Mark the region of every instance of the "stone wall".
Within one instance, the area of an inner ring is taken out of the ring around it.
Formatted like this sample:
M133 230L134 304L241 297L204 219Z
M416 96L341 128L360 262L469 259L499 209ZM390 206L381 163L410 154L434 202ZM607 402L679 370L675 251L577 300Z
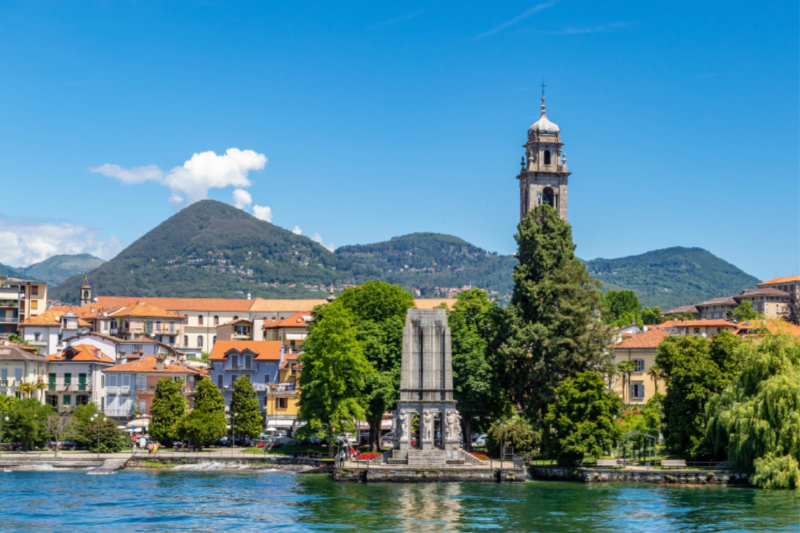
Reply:
M704 485L748 485L748 474L743 472L728 471L670 470L641 470L570 468L554 466L530 466L529 471L532 478L539 480L550 480L575 481L587 483L600 482L636 482L656 484Z
M349 469L343 468L334 470L334 480L340 482L388 482L411 483L450 482L524 482L526 478L525 472L521 470L478 469L436 468L391 468Z

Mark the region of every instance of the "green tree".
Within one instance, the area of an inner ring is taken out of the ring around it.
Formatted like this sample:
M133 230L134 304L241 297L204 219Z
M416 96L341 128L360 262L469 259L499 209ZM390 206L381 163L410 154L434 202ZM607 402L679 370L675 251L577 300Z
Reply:
M263 420L257 394L250 380L249 376L244 375L236 379L232 395L230 408L231 412L233 428L236 435L244 435L250 438L257 438L264 429Z
M615 291L610 289L604 298L604 302L608 315L610 323L615 323L622 319L626 322L620 326L629 325L635 317L639 321L642 307L637 297L633 291L629 290Z
M559 464L566 466L571 466L582 460L587 453L597 458L608 455L619 439L621 434L620 426L617 422L622 406L620 399L608 390L602 377L594 372L582 372L564 382L556 391L556 400L550 407L545 422L554 428L556 435L552 445Z
M751 301L745 299L733 310L732 315L737 321L742 321L751 320L755 319L759 317L759 313L753 309Z
M714 451L726 453L729 461L736 467L756 471L750 480L754 485L766 488L800 488L800 400L800 342L796 339L781 335L766 335L760 342L744 342L737 351L742 360L742 372L718 395L712 398L708 406L709 419L706 436Z
M325 316L310 331L304 345L305 351L298 359L304 366L300 379L300 394L298 419L308 423L299 432L300 434L325 432L331 444L335 435L341 431L354 430L354 420L365 420L367 398L364 393L368 377L375 371L364 355L357 331L353 324L353 315L344 306L331 304L325 312ZM329 454L333 455L333 447L329 445Z
M99 453L115 453L121 451L125 445L125 438L114 421L103 414L94 403L90 402L76 407L72 414L72 427L71 436L79 446L98 453L98 428L99 430ZM91 419L98 414L99 418Z
M661 310L659 306L651 307L646 307L642 312L642 321L644 325L656 325L662 323Z
M729 334L718 334L711 340L695 335L683 337L677 336L667 337L657 348L656 364L661 368L668 383L669 389L663 403L664 416L663 431L667 446L673 453L695 458L713 456L713 451L705 439L707 418L706 407L711 397L721 392L731 380L738 365L736 348L740 342Z
M656 364L652 364L647 373L651 379L654 386L654 390L656 394L660 394L658 384L659 380L664 379L664 374L661 368Z
M399 395L401 356L402 358L402 336L407 310L415 305L413 296L401 286L379 281L370 281L358 287L346 289L332 304L316 309L315 322L323 321L329 309L341 306L350 312L364 355L374 370L365 377L366 383L364 391L367 400L366 418L370 426L370 445L373 450L377 450L379 446L380 425L384 413L393 410Z
M42 404L34 398L27 398L13 403L8 413L9 421L4 423L3 429L4 439L20 442L24 451L30 450L35 446L43 445L46 440L45 422L53 411L52 407Z
M183 417L186 410L186 401L182 394L183 380L175 380L165 376L158 381L151 409L152 418L150 428L150 433L152 437L163 445L171 445L178 437L177 422Z
M610 330L599 320L603 306L599 283L588 274L584 265L574 255L575 246L572 241L571 228L551 206L544 205L533 209L519 225L517 235L519 264L514 271L514 292L498 335L495 353L501 366L501 377L511 399L534 425L541 423L548 405L555 401L555 389L567 379L587 370L610 372L611 364L607 348L610 343Z
M477 289L459 292L456 302L448 320L451 331L451 339L454 395L462 420L463 430L466 446L471 448L471 434L473 421L485 426L494 418L506 414L510 407L506 393L500 385L499 372L496 361L491 352L491 342L498 328L501 316L501 312L484 291Z
M487 451L491 457L499 457L501 447L512 447L515 455L521 455L534 454L539 448L541 441L541 434L533 428L529 422L523 418L517 416L512 418L498 420L492 423L487 432Z
M194 408L181 419L178 425L178 433L181 439L189 439L193 445L200 447L211 444L226 434L225 402L222 394L210 378L204 377L199 381L196 391L194 401Z

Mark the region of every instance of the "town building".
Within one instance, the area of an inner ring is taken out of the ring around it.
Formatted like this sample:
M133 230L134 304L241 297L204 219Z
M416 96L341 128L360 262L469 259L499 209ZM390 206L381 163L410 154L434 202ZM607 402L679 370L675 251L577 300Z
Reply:
M239 319L217 326L215 338L212 343L212 345L219 341L238 340L236 341L247 340L254 341L254 334L253 321L248 319Z
M18 334L18 324L45 312L47 305L47 282L22 279L0 276L0 338L4 338L11 334Z
M12 343L6 340L0 340L0 394L20 398L32 397L44 402L44 378L47 371L47 362L46 358L35 353L32 348L26 348Z
M740 327L733 321L721 319L710 319L708 320L676 320L666 321L656 326L658 328L670 330L672 333L683 336L692 335L698 335L709 338L723 331L728 331L736 335Z
M19 324L19 336L31 346L39 349L39 354L46 356L58 353L66 347L65 341L78 335L83 331L89 331L92 326L91 322L81 318L70 307L53 307L36 316L34 316Z
M654 382L648 374L655 363L658 345L666 338L676 333L666 329L656 327L634 336L625 338L619 343L612 346L614 353L613 363L618 364L623 361L633 361L637 364L637 368L630 377L630 383L627 390L623 390L623 383L620 376L615 377L613 387L616 394L628 404L644 404L657 393L666 394L666 383L661 379Z
M182 394L187 400L187 406L192 407L197 384L205 374L200 370L171 361L162 355L128 354L124 363L105 369L107 398L105 413L109 416L121 419L131 418L136 414L150 415L154 395L159 379L166 378L183 381Z
M789 290L797 290L795 285L787 282L782 282L769 285L759 284L757 288L742 290L738 295L714 298L691 306L682 306L662 313L665 317L690 311L695 319L709 320L730 318L734 310L745 301L750 301L753 309L768 318L775 318L782 317L786 311L789 295ZM776 287L788 288L787 292Z
M257 394L265 421L269 415L272 427L281 428L291 428L296 422L297 407L296 403L297 395L296 381L298 368L296 359L287 357L284 353L281 341L225 341L219 340L210 354L210 375L212 380L222 392L225 399L226 406L230 407L235 381L242 375L248 376Z
M94 319L94 331L105 334L109 334L124 340L132 339L146 335L154 338L157 342L169 345L170 347L181 348L186 340L184 330L187 319L184 315L151 305L144 302L140 302L135 304L105 311L99 312Z
M269 322L264 325L264 336L267 341L279 341L283 348L285 354L298 354L302 352L302 345L308 334L308 325L312 318L311 314L301 312L284 319Z
M521 168L518 177L520 188L520 218L524 219L529 211L542 204L547 204L555 208L562 220L567 220L567 189L570 172L568 172L566 155L562 150L559 127L548 119L546 115L545 99L543 90L541 101L541 116L528 130L527 142L524 146L526 154L522 157Z
M79 405L83 405L93 402L102 412L105 408L106 392L104 370L115 365L115 361L97 348L91 345L78 344L46 357L48 377L47 384L46 403L61 411L70 410Z
M757 288L770 288L779 290L786 293L790 293L794 292L796 294L800 293L800 276L786 276L773 279L757 284Z

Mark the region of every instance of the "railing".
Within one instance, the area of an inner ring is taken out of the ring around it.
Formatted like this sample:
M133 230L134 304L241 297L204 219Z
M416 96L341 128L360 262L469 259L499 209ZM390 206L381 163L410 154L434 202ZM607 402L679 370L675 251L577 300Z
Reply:
M58 392L79 391L90 391L92 387L90 382L83 383L65 383L61 382L56 384L54 389L52 385L48 384L48 390L52 391L54 390Z
M131 416L135 413L133 407L127 409L118 409L120 408L115 409L105 408L105 414L109 416L115 416L120 417L127 416Z
M118 386L108 386L107 389L107 394L111 395L115 395L120 393L119 392L120 387Z
M15 324L19 322L19 318L17 317L0 317L0 323L3 324Z
M37 347L46 347L48 346L48 342L43 340L31 340L27 342L32 346Z

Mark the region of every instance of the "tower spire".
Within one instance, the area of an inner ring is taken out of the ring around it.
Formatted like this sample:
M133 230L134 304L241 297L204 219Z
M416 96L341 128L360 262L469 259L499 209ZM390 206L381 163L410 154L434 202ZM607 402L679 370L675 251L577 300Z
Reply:
M542 87L541 106L541 116L545 116L546 112L545 107L545 90L546 86L544 82L544 80L542 80L541 89Z

